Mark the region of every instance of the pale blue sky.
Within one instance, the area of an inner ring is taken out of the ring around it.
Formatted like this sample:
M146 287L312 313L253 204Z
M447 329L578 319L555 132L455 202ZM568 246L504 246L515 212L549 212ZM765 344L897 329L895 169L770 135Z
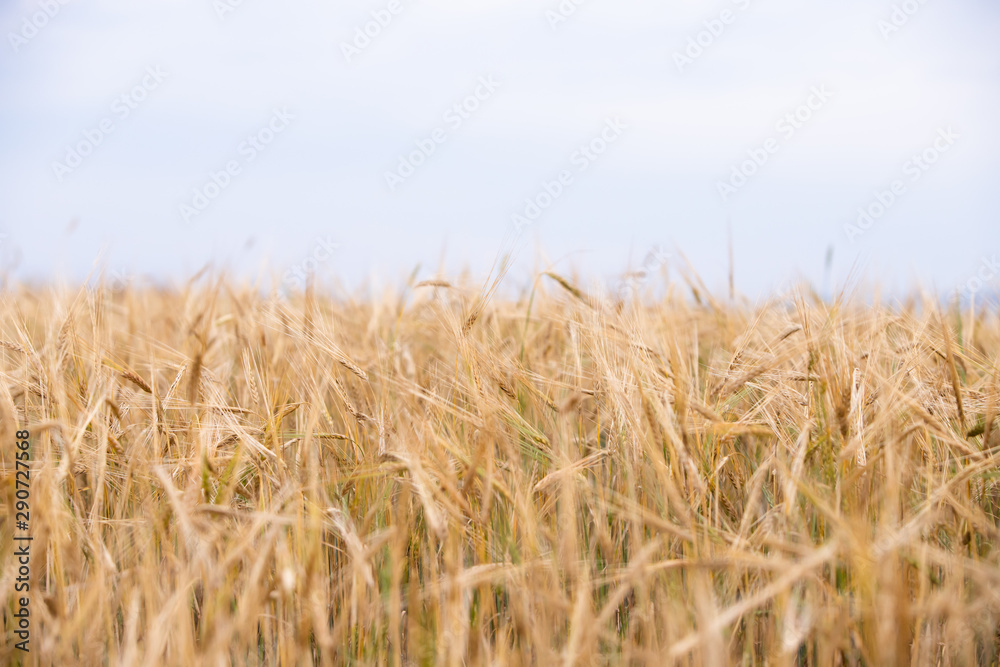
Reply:
M684 251L711 287L722 288L726 274L725 225L732 219L738 288L752 296L802 275L820 284L826 248L834 246L834 280L843 280L852 268L897 289L918 280L946 291L966 283L1000 251L997 204L1000 169L1000 7L984 0L793 2L789 0L684 1L584 0L567 19L552 26L559 0L407 0L342 3L246 0L219 16L224 0L59 1L0 1L0 235L0 258L25 278L83 278L100 256L111 272L180 277L212 261L244 273L310 268L353 284L376 274L391 284L421 262L425 278L435 273L443 253L450 271L469 265L476 276L486 273L529 198L547 202L545 186L567 171L569 181L540 216L520 230L524 241L515 280L525 277L540 255L603 279L639 265L655 246ZM393 190L385 178L419 143L435 151ZM899 193L867 230L844 229L896 182ZM388 24L348 61L343 48L373 17ZM764 165L744 165L752 175L724 201L718 186L754 154ZM113 130L68 172L67 150L100 134L102 121ZM226 186L198 215L190 215L196 189L213 194L212 173ZM609 121L617 127L603 154L583 157L580 147L600 138ZM686 62L678 57L701 32L702 52ZM808 102L799 122L781 120ZM260 150L243 143L260 132ZM926 151L931 164L912 162Z

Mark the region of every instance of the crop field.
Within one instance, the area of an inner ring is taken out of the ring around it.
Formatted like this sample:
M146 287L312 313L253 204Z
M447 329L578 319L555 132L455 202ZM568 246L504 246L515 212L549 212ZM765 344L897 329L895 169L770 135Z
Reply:
M715 297L695 280L625 300L583 289L574 277L542 273L520 297L440 279L365 298L313 289L286 298L217 276L174 288L7 288L0 296L0 573L0 664L57 665L996 665L1000 656L1000 329L997 308L952 307L918 294L901 302L849 296L824 301L804 287L760 303ZM30 442L30 654L14 650L18 593L16 442Z

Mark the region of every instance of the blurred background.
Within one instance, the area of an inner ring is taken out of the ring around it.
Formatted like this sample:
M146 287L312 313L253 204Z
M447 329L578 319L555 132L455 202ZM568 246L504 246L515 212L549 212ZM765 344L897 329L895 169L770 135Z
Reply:
M352 286L399 284L419 265L420 278L465 269L485 278L499 252L515 251L511 285L525 285L533 270L549 268L614 284L626 271L674 270L683 253L711 289L727 289L731 229L736 289L752 298L804 278L824 293L851 280L879 281L888 292L921 284L941 293L995 291L1000 283L998 215L1000 76L1000 5L984 0L846 0L815 3L769 0L653 2L649 0L376 0L338 4L308 0L0 1L0 142L0 262L19 280L83 280L100 269L112 280L177 280L209 265L294 290L310 275Z

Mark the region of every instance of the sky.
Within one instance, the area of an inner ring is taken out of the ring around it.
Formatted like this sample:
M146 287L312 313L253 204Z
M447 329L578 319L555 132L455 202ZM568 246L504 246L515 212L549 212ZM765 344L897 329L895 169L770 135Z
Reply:
M737 290L759 296L802 279L822 290L865 279L895 290L920 285L944 292L1000 288L997 182L1000 171L1000 5L984 0L695 1L603 0L379 0L345 3L248 0L0 0L0 271L24 280L84 280L98 267L114 279L183 279L207 264L251 278L264 276L294 291L308 274L349 285L398 284L415 270L422 279L468 270L475 280L486 277L499 253L514 251L513 284L529 284L534 271L552 270L620 286L622 274L640 269L672 276L686 260L712 290L726 289L730 230Z

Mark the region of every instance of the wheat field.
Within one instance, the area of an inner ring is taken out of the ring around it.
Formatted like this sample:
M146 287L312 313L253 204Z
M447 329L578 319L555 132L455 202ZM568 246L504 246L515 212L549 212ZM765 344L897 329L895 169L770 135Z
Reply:
M4 604L0 663L59 665L996 665L1000 655L1000 519L999 322L996 308L960 310L919 295L900 303L846 295L826 302L803 287L763 303L714 297L695 281L625 301L554 274L540 274L520 297L436 279L365 298L312 289L288 298L217 276L180 287L8 287L0 304L0 461L3 473L0 596ZM15 430L31 433L31 653L16 652L11 634L16 566L13 551Z

